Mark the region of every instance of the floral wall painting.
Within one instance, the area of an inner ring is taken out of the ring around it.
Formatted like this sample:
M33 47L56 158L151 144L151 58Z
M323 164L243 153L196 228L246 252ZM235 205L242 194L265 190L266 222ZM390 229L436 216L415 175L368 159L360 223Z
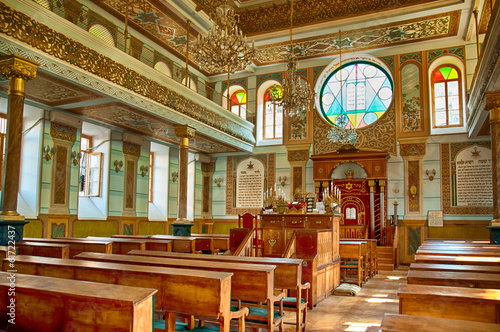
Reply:
M421 121L422 121L421 116L422 110L420 98L420 88L421 84L420 79L420 72L418 67L414 64L407 64L401 69L402 83L402 102L403 124L403 132L413 132L422 130Z

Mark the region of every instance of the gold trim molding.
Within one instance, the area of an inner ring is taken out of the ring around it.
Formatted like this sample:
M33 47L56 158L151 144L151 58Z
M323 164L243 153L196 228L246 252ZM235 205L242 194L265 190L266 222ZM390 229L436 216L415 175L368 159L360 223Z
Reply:
M36 78L37 73L37 69L39 64L35 62L15 54L14 55L2 56L0 58L0 75L9 78L21 78L25 80L30 80Z

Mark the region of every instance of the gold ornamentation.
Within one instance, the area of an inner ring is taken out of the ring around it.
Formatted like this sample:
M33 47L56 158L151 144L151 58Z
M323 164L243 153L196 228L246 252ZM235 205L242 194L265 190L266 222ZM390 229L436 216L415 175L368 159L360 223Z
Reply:
M51 122L50 133L51 137L53 138L62 140L70 142L74 142L76 138L76 128L56 123L57 122Z
M123 161L119 160L121 161L115 160L114 163L115 168L115 172L118 173L121 169L123 166Z
M133 143L124 141L122 145L122 152L127 155L136 156L134 157L139 157L140 155L141 146L138 144Z
M191 127L187 125L176 125L174 126L175 130L175 134L177 137L184 138L193 138L195 135L195 128Z
M346 176L346 179L351 179L355 176L353 175L357 172L355 170L351 170L350 168L344 172Z
M486 110L490 110L490 111L496 108L500 108L500 91L496 90L498 91L488 92L486 92L485 95L486 99L486 103L484 109Z
M30 80L35 78L37 73L37 69L39 64L35 62L15 54L14 55L2 56L0 58L0 75L9 78L21 78L25 80Z
M342 52L358 52L378 48L403 44L423 39L433 39L453 36L457 35L461 10L435 15L371 27L362 29L350 30L343 32ZM295 49L296 55L300 58L308 58L322 56L335 55L339 53L337 33L323 35L295 40ZM256 63L260 65L280 62L283 54L288 52L289 42L281 42L258 47Z
M202 121L212 127L251 144L255 143L255 139L251 131L235 123L192 100L188 99L180 93L172 90L155 81L150 79L99 53L77 42L20 12L14 10L3 3L0 3L0 32L25 43L52 56L65 61L90 73L106 79L113 83L128 89L198 121Z
M357 130L359 145L355 146L359 149L369 149L381 151L386 151L392 155L396 155L396 147L397 149L394 103L392 103L385 113L380 118L380 119L371 125L362 128ZM340 144L330 141L328 135L331 125L325 122L317 112L314 112L314 135L313 154L322 154L339 150L341 146Z

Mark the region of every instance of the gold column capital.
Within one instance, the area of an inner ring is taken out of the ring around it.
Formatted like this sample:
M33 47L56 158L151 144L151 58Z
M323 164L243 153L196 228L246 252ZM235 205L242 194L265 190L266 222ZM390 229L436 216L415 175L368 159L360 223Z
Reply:
M486 99L485 110L490 111L490 123L499 123L500 121L500 90L496 90L498 91L486 92L485 95Z
M175 135L180 138L180 148L188 148L189 144L189 139L194 137L195 135L195 128L191 127L188 125L175 125L174 127L175 131Z
M37 71L39 64L26 58L13 54L15 55L0 56L0 75L9 78L20 78L26 80L30 80L36 78Z

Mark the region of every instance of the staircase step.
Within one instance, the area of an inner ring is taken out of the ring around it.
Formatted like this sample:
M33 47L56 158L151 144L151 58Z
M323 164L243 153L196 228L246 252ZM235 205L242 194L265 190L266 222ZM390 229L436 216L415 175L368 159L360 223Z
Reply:
M394 269L394 265L392 264L388 264L380 263L379 261L378 266L378 270L389 271L393 271Z

